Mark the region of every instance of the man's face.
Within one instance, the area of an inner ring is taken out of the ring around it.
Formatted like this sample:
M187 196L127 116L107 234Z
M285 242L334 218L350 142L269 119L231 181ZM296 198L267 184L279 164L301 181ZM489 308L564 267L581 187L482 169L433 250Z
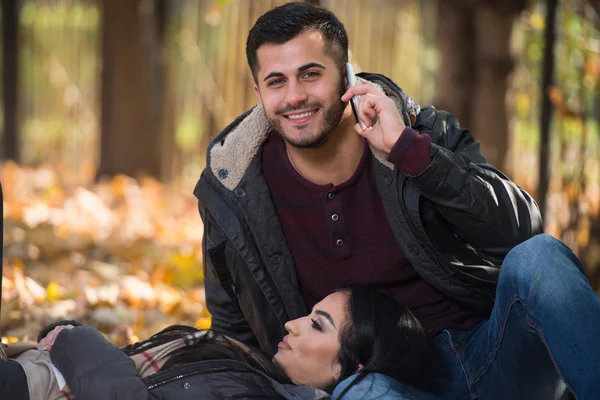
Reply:
M326 40L319 31L308 31L282 44L263 45L257 49L259 68L257 75L258 86L255 86L255 92L263 106L272 128L284 138L290 145L300 148L315 148L323 145L340 122L346 105L340 99L345 91L345 80L342 74L342 68L337 65L330 54L325 54Z

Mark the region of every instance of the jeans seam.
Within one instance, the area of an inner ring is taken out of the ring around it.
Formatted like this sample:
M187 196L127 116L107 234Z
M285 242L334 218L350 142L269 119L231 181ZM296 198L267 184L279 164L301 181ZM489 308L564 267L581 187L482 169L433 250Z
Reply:
M452 339L449 333L446 332L446 335L451 348L457 359L460 365L462 370L469 390L469 394L462 399L465 400L472 400L477 398L477 395L474 389L474 383L469 379L469 375L462 359L461 356L463 352L461 346L453 343Z
M473 385L475 385L488 370L494 360L498 350L503 340L504 334L510 313L515 303L519 302L519 303L527 312L528 308L527 305L522 301L519 295L513 295L510 300L503 317L501 328L501 333L500 337L491 353L491 355L486 364L479 369L473 380ZM576 400L578 400L578 397L574 390L567 382L564 378L553 356L548 347L546 339L541 328L526 315L526 321L538 334L538 336L544 345L550 357L559 376L567 385L569 389L574 396Z
M526 320L529 325L537 332L540 339L544 345L555 368L558 374L563 381L567 384L568 390L570 390L576 400L579 398L575 392L575 390L569 385L559 369L555 359L548 346L545 336L541 327L532 320L526 315ZM522 303L523 307L527 309L526 305Z
M509 303L503 316L500 332L501 332L496 344L492 350L489 357L487 361L477 372L474 377L473 382L474 386L489 369L492 363L495 359L498 351L503 341L507 323L512 308L516 302L520 301L519 295L513 295L510 299Z

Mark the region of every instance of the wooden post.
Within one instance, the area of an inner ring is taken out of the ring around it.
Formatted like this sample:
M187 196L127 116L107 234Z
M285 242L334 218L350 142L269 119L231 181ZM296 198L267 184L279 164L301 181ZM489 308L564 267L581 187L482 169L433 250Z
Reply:
M553 106L549 96L548 90L554 82L554 51L556 36L555 27L557 6L558 0L547 0L547 11L544 37L545 41L545 45L542 68L542 100L540 128L540 143L539 162L540 162L537 198L538 203L542 216L545 217L548 190L550 178L550 153L551 137L550 133L553 111Z
M3 158L18 161L19 159L19 129L18 106L18 57L19 27L19 9L17 0L2 0L2 64L2 69L4 120L2 151Z
M156 17L155 3L151 0L119 1L105 0L101 3L103 7L102 40L102 79L101 152L98 176L121 174L135 176L142 172L159 179L163 172L161 153L161 118L163 97L161 88L164 81L162 74L164 69L160 63L161 42L157 33L158 24L150 23L149 19Z

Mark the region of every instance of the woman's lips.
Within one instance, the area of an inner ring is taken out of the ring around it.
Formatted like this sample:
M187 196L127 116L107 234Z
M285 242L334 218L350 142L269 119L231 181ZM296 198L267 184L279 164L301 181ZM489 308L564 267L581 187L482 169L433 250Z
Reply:
M282 341L278 344L278 348L284 350L291 350L291 348L288 343L287 338L287 336L285 336Z

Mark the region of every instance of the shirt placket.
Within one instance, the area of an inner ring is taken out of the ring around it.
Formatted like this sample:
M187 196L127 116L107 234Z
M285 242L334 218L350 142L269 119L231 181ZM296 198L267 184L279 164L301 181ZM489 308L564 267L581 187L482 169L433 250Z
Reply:
M342 196L334 190L330 190L325 195L325 218L327 218L327 225L329 229L331 250L337 259L343 259L350 256L350 247L348 241L345 221L342 204Z

